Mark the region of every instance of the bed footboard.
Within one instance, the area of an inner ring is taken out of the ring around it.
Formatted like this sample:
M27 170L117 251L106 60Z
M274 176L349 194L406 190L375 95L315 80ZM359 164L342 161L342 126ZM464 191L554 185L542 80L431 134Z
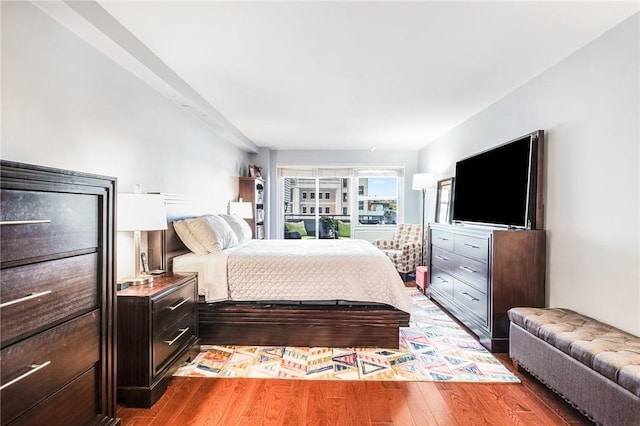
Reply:
M327 306L217 303L213 304L199 303L199 332L202 344L238 345L247 346L314 346L337 347L370 347L399 348L399 327L409 327L409 313L385 306Z

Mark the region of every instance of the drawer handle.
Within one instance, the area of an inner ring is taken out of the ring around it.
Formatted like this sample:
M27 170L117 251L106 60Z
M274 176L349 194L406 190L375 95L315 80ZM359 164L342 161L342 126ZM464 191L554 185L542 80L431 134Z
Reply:
M180 331L180 332L177 337L176 337L172 340L167 340L163 342L169 345L172 345L184 335L189 329L189 327L187 327L185 328L177 330Z
M445 241L449 241L449 239L444 237L438 236L437 238L440 240Z
M443 283L447 283L448 281L443 278L439 276L435 277L437 278Z
M24 297L10 301L0 304L0 308L4 308L8 306L26 301L45 295L52 293L52 291L50 290L49 290L37 293L33 293Z
M464 296L469 300L473 302L475 301L479 301L479 299L475 298L469 294L465 292L461 292L460 294Z
M448 261L449 259L443 256L437 255L435 255L436 258L443 261Z
M474 273L478 272L477 271L467 267L463 265L461 266L459 266L459 268L467 272Z
M468 243L464 243L463 245L469 247L473 249L478 249L481 247L473 245Z
M47 361L44 363L39 365L35 364L33 364L29 366L30 370L16 378L0 386L0 391L5 389L6 388L17 382L22 380L28 376L51 364L51 361Z
M24 220L4 221L0 221L0 226L9 225L17 225L34 224L38 224L51 223L51 219L43 219L41 220Z
M189 298L183 298L182 300L177 303L173 305L171 305L165 308L166 309L170 311L173 311L189 301L191 299Z

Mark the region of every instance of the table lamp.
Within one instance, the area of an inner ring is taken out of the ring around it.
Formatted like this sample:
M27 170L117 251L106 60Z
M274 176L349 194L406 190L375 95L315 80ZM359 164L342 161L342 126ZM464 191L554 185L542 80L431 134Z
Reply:
M253 207L251 202L237 201L239 202L229 202L229 214L236 214L240 217L244 219L249 219L253 218Z
M123 284L134 285L148 284L153 282L153 276L145 273L141 274L140 268L141 260L140 252L141 232L167 229L167 219L165 203L163 194L119 193L117 201L117 211L118 231L134 232L134 255L135 275L124 278L118 281Z

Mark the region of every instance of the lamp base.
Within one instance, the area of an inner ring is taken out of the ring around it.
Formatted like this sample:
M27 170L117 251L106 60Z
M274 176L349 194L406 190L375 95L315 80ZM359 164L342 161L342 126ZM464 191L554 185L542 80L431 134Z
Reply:
M126 277L119 280L118 281L119 284L127 284L131 286L149 284L153 283L154 279L155 278L151 275L141 275L143 276L130 277Z

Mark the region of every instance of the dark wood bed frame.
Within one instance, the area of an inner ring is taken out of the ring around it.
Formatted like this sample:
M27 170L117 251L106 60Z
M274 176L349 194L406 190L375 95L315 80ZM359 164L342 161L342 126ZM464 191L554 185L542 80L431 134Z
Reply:
M198 328L202 344L236 345L247 346L317 346L340 347L374 347L399 348L399 327L408 327L410 314L387 305L343 305L275 304L235 302L206 303L202 297L198 305ZM151 269L173 270L173 257L190 252L178 238L171 222L167 230L150 232L148 253Z

